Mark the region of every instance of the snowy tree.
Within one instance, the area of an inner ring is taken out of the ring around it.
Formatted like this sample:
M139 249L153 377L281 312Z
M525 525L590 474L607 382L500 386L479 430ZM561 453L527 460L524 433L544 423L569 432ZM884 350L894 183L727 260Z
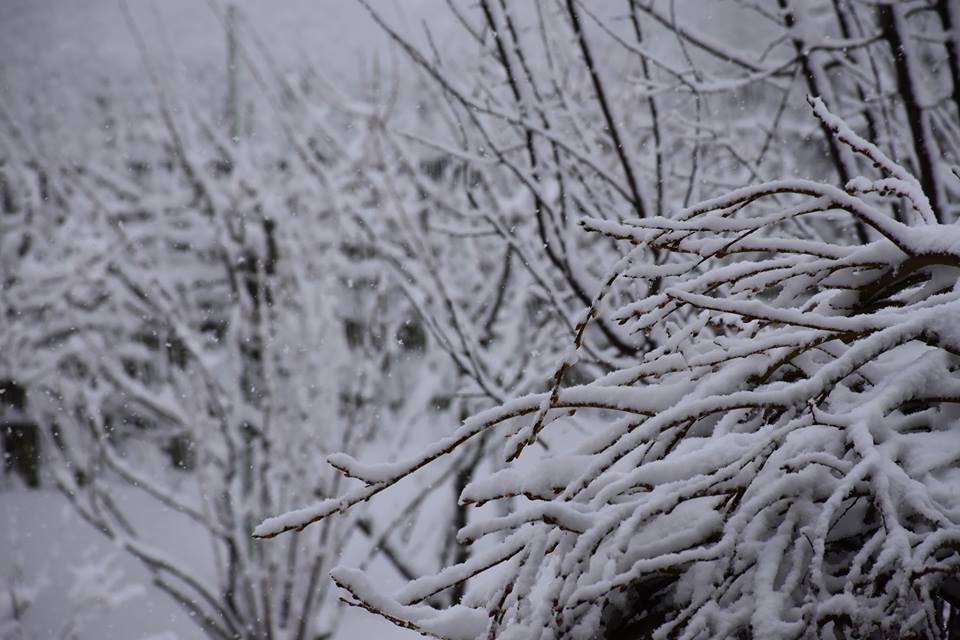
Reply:
M427 23L423 37L412 36L382 17L374 4L367 8L419 71L417 118L398 110L369 117L378 138L368 151L379 169L368 172L381 215L361 219L362 240L391 270L438 346L445 349L464 377L463 391L477 398L476 410L540 388L558 354L559 336L575 336L578 308L589 303L602 283L608 240L577 233L583 217L616 220L658 214L785 174L847 183L858 171L852 153L803 113L801 95L817 95L888 155L911 169L931 196L936 214L944 222L956 219L951 167L956 160L956 106L947 98L960 82L948 61L953 50L949 3L878 8L843 2L779 3L775 8L748 2L719 2L702 17L668 3L625 2L619 9L599 9L582 2L542 2L523 7L485 0L469 11L451 3L451 19L472 57L458 57L441 49ZM594 334L571 375L590 376L620 368L639 347L602 313L587 330ZM870 228L857 219L819 226L818 232L870 241ZM921 108L911 105L910 87L930 87ZM902 202L892 197L887 205L902 222ZM736 47L745 31L757 40L749 47Z
M77 143L79 156L54 146L62 130L2 120L4 188L9 205L3 213L0 312L5 319L0 375L26 394L25 409L43 433L45 472L87 522L147 569L154 585L174 599L210 638L313 638L336 632L342 612L324 576L345 552L361 562L379 561L407 580L424 573L393 541L380 540L394 513L361 514L268 550L249 538L260 512L286 509L339 491L339 477L315 461L325 452L376 447L400 449L424 413L435 414L428 391L437 387L406 307L381 284L381 266L358 258L344 225L350 211L367 210L364 174L356 169L364 131L311 97L307 83L293 85L253 49L255 33L247 30L235 45L245 71L256 75L265 98L246 114L240 137L230 138L205 97L179 88L176 75L159 69L132 17L131 30L141 47L153 92L130 106L115 106L108 96L92 101L108 132ZM394 336L406 326L403 345ZM178 536L161 534L174 525ZM380 429L383 420L398 428Z
M40 430L47 464L55 481L86 519L140 562L212 637L303 637L334 632L340 611L325 575L334 565L384 563L410 585L390 598L376 579L346 568L333 572L346 600L403 626L441 637L643 637L941 635L956 627L956 434L951 433L955 350L949 325L956 256L950 223L957 219L960 151L960 16L953 0L886 2L717 0L709 3L480 0L471 6L448 2L447 47L431 19L417 35L391 23L372 1L369 12L412 64L416 82L374 80L359 100L314 69L287 75L240 12L216 10L229 36L226 110L208 81L186 76L169 43L162 69L131 14L128 18L152 89L130 109L113 104L107 81L89 102L97 129L69 130L57 105L37 104L19 122L0 104L0 351L0 391L11 388L0 415ZM206 568L182 545L157 535L145 510L164 511L210 548ZM261 543L248 539L257 520L319 499L329 501L261 526L262 537L321 521L299 535ZM821 96L812 119L802 95ZM366 501L389 486L394 499Z
M474 412L509 405L508 398L541 392L557 361L563 361L553 391L632 368L641 355L683 344L684 337L673 340L655 322L641 338L619 325L616 308L663 292L667 272L631 278L634 290L602 296L613 233L580 234L578 226L642 219L786 174L849 183L861 171L857 152L835 135L825 120L810 119L799 96L815 94L878 144L878 151L908 167L929 199L935 221L954 221L957 186L949 172L956 159L956 107L949 98L960 77L948 63L954 49L949 3L905 3L876 7L846 2L778 3L776 7L746 2L716 3L706 21L669 3L624 2L625 16L581 2L546 2L523 6L481 1L473 11L449 6L466 42L474 44L475 59L455 58L436 44L427 25L423 39L405 34L369 7L373 16L422 72L418 123L394 117L375 118L374 127L384 133L373 152L384 172L372 175L387 214L361 224L371 251L389 265L437 344L454 360ZM802 238L828 244L868 244L883 237L861 217L832 215L803 227ZM502 468L496 440L486 428L456 451L461 468L453 491L462 498L472 477ZM913 220L909 201L893 191L880 203L901 224ZM660 264L674 255L655 242L640 263ZM537 445L551 452L570 436L536 437ZM597 300L589 322L577 324L578 309ZM454 524L465 528L469 519L464 502L454 513ZM455 603L472 578L446 592ZM567 361L563 346L575 342L577 357ZM490 505L503 516L510 501ZM474 550L460 550L460 563L469 561ZM750 46L735 39L749 33Z
M960 523L957 416L957 273L960 263L955 227L941 225L918 180L814 100L810 102L820 123L850 152L878 168L879 176L854 178L840 188L793 178L742 188L667 216L613 221L587 218L584 229L632 246L614 265L586 313L548 391L517 398L474 416L415 458L388 464L364 464L343 453L328 457L329 464L359 484L341 496L264 521L254 535L269 538L349 511L413 473L492 431L505 441L506 468L470 482L459 495L463 504L508 503L506 516L481 510L457 535L479 549L467 560L387 595L357 570L340 568L332 575L349 600L398 624L438 638L510 637L770 637L942 637L956 624ZM635 362L583 384L563 385L565 375L580 357L585 329L596 318L605 297L620 301L609 317L634 336L650 333L658 345L638 355ZM837 218L854 218L877 237L864 245L825 240L818 228ZM458 604L438 611L423 601L474 576L483 576ZM883 204L891 198L901 199L909 209L907 221L895 221ZM551 431L553 448L538 453L533 445Z

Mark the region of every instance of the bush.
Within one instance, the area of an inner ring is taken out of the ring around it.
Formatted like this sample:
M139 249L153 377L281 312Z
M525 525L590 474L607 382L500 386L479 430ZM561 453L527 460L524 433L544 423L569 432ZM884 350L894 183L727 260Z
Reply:
M743 188L684 210L671 218L651 217L623 222L588 219L581 224L588 231L631 244L589 307L548 391L515 399L467 419L458 430L408 461L370 466L341 453L327 458L333 467L362 485L318 505L264 521L254 535L269 538L346 511L494 428L506 438L507 467L470 482L459 495L463 504L503 503L500 516L481 509L459 532L460 540L478 547L470 557L386 597L358 571L340 568L332 576L350 601L407 628L438 638L643 637L941 637L950 631L960 556L960 435L957 430L960 288L960 228L941 224L917 180L814 100L810 104L822 124L844 145L879 169L879 179L855 178L841 188L804 180L782 180ZM565 375L577 362L587 326L613 297L624 301L611 316L633 334L653 337L630 365L579 385L563 385ZM439 611L425 601L475 576L461 603ZM853 222L866 226L870 241L856 246L836 241L838 226ZM900 199L909 215L904 223L892 219L883 200ZM549 449L536 454L533 446L549 430L557 435Z

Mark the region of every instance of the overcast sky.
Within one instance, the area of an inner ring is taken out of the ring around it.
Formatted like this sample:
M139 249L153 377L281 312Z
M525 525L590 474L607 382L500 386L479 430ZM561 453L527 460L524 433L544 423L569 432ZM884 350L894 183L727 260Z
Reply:
M225 41L222 27L210 7L210 1L222 7L226 0L219 0L0 0L0 93L7 97L52 92L69 97L74 89L110 77L122 83L142 76L142 64L120 6L125 1L157 56L164 52L163 33L171 44L179 61L190 70L219 71L225 63ZM388 56L387 39L360 4L351 0L235 0L236 4L268 43L281 66L294 70L305 56L328 76L350 82L359 65L377 55ZM383 16L406 33L419 36L426 21L442 50L456 49L459 29L447 29L452 20L443 0L370 0ZM726 33L741 48L758 39L737 31L747 28L734 16L733 5L722 0L689 0L678 3L678 14L684 22L698 22L712 32ZM621 7L619 2L606 7Z
M140 58L120 8L120 0L0 0L0 92L8 98L39 93L66 96L84 84L100 82L105 76L124 83L143 75ZM296 68L304 55L331 77L347 80L354 77L358 65L376 55L388 56L385 37L359 3L346 0L245 0L236 3L270 45L271 51L283 68ZM190 70L218 71L225 63L225 43L222 25L204 0L127 0L135 19L158 56L163 50L162 34L166 34L180 62ZM436 0L403 0L402 5L395 0L375 0L374 5L395 23L417 29L422 18L430 15L430 8L444 4Z

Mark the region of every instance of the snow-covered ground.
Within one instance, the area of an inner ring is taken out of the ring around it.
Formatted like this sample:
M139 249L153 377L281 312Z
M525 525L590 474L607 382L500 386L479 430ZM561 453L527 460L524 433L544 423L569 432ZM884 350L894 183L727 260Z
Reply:
M58 491L17 489L0 491L0 582L5 592L0 600L0 638L13 640L74 638L81 640L201 640L205 635L168 596L151 586L147 572L128 555L113 548L110 542L82 520ZM146 501L138 500L137 494L128 490L115 493L124 510L129 510L135 518L149 518L152 538L165 541L164 549L182 558L189 558L200 573L212 571L210 557L195 526L173 512L154 508L153 513L144 513ZM406 639L418 637L357 609L347 608L336 638L347 640L362 638ZM10 621L14 597L22 610L22 626L18 629Z
M146 572L127 556L112 549L109 542L76 514L62 495L55 491L17 489L0 493L0 518L2 522L2 543L5 553L0 554L0 568L4 584L24 602L22 638L59 638L72 627L81 638L179 638L190 640L203 637L185 614L171 600L148 586ZM195 554L198 562L203 563L203 556L174 517L153 518L157 535L183 540L182 550ZM112 586L113 599L90 598L90 588ZM12 604L5 602L1 609L8 626ZM17 639L17 633L4 629Z

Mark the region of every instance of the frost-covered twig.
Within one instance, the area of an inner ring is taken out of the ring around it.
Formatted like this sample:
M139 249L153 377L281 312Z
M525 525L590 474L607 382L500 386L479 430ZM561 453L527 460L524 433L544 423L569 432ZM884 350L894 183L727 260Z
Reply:
M388 598L351 571L337 570L337 580L355 602L401 625L443 638L460 637L436 625L448 615L483 626L488 637L523 638L589 637L644 620L655 637L845 637L857 633L938 635L938 585L959 569L960 495L960 435L956 427L960 301L960 232L922 216L913 226L897 222L857 194L805 181L783 181L742 189L690 208L675 218L648 218L623 224L589 220L587 229L682 258L651 265L621 260L612 272L635 279L662 280L662 292L624 303L614 314L628 329L652 333L657 343L633 365L588 382L513 401L468 419L459 431L409 461L388 465L364 465L346 456L330 457L335 469L366 484L320 506L265 521L256 532L263 537L299 529L374 496L484 431L495 428L522 443L548 433L563 434L567 447L538 454L507 446L508 467L466 485L459 499L469 505L511 499L508 515L495 518L480 513L459 534L482 550L460 569L452 567ZM827 219L853 215L879 232L879 239L863 246L793 240L785 223L797 215ZM453 613L410 605L410 589L430 596L480 572L486 576ZM816 102L817 115L838 132L841 143L872 154L869 145ZM914 187L896 191L921 212L930 207ZM913 186L904 170L883 159L883 172ZM572 413L591 425L585 434L571 430Z

